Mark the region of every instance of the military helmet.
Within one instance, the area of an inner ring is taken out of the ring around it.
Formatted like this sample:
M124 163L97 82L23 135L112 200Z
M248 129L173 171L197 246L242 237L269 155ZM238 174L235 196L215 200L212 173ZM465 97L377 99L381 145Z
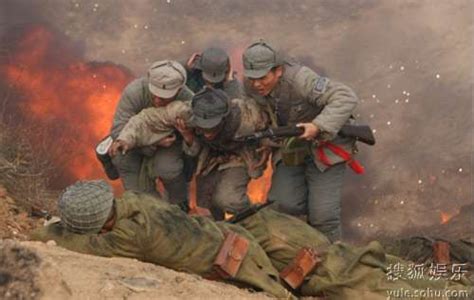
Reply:
M208 87L204 87L200 92L196 93L192 99L192 116L191 123L196 127L208 129L216 127L230 112L230 100L226 93L221 90Z
M225 77L230 66L230 60L228 55L222 48L211 47L204 50L196 63L195 68L196 68L202 71L202 75L205 80L212 83L218 83L224 81Z
M98 233L106 222L112 210L114 200L114 196L110 186L105 180L91 180L89 181L79 181L68 187L60 197L58 203L58 207L61 221L67 230L81 234L88 233Z
M278 52L271 46L263 40L259 40L259 41L252 44L245 50L242 57L243 61L244 69L244 75L245 77L254 79L263 77L273 68L280 65L283 63Z
M152 64L148 71L148 83L149 89L152 94L161 98L169 99L174 97L178 93L179 89L185 85L187 78L186 71L184 67L179 63L175 61L171 60L161 60L163 61L158 61Z

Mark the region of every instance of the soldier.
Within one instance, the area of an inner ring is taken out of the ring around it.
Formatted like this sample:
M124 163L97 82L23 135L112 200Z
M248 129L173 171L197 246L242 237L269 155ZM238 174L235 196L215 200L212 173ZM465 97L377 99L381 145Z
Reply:
M192 112L191 125L196 129L193 133L182 120L178 121L178 129L184 137L184 150L188 155L198 157L196 174L197 178L197 199L200 206L211 208L211 212L216 219L222 219L223 215L220 211L234 214L248 207L250 203L247 193L247 186L250 180L261 176L270 152L264 148L257 149L253 147L237 141L237 137L265 129L267 125L267 120L258 107L251 99L230 99L223 91L211 88L206 88L194 96L192 102Z
M352 155L355 151L355 139L338 137L338 132L345 123L351 122L351 115L358 102L358 98L349 87L321 76L304 66L284 60L276 50L264 41L260 41L248 46L243 55L244 75L246 79L245 86L247 94L256 100L269 115L273 126L295 125L304 128L304 133L298 138L290 138L283 141L283 145L273 155L274 170L269 198L277 201L279 210L294 215L307 215L309 223L334 241L341 239L340 210L340 194L347 162L353 167L359 166L352 159Z
M287 298L292 296L280 283L277 272L261 247L252 238L249 232L239 226L223 223L214 223L210 218L196 216L191 218L176 206L168 204L147 194L141 194L129 191L120 198L115 199L109 185L103 180L79 182L67 188L60 198L58 204L61 221L40 229L32 233L31 239L43 241L55 240L59 246L78 252L108 257L115 256L129 257L171 268L175 270L198 274L202 276L233 282L238 282L267 292L279 298ZM232 276L221 276L214 269L216 258L221 251L232 251L233 249L224 249L223 245L229 232L236 232L241 239L248 242L248 250L243 252L234 251L233 257L239 260L240 265Z
M113 163L117 168L123 183L125 190L131 190L151 193L155 191L155 181L157 177L161 179L171 202L176 203L185 199L187 195L185 175L183 171L184 165L181 143L175 141L181 138L175 134L170 134L150 147L142 147L136 148L123 154L119 153L113 157ZM186 78L186 70L176 61L165 60L156 62L149 68L147 76L132 81L123 92L116 110L111 131L111 137L115 141L111 148L118 148L117 139L128 120L144 109L152 107L165 107L175 101L181 101L190 100L194 94L185 86Z
M191 157L197 157L197 192L198 206L210 209L214 219L223 219L225 211L233 214L246 208L250 203L247 194L247 185L251 178L259 178L262 174L270 151L263 148L258 150L241 142L236 142L236 137L265 129L267 125L267 120L252 99L230 99L223 91L207 87L193 97L192 104L177 101L168 105L164 108L152 108L146 109L130 119L118 137L117 142L112 148L112 154L118 151L127 151L135 147L142 147L154 144L165 138L176 130L180 131L184 139L183 147L184 152Z
M415 290L437 290L444 295L448 291L472 296L472 283L464 276L455 282L442 279L432 280L427 276L408 278L410 265L398 258L386 255L378 242L373 242L363 247L354 247L341 243L331 245L325 236L298 219L266 208L261 210L234 224L212 221L208 218L198 216L190 217L175 206L145 194L126 192L122 198L114 198L110 188L105 181L87 181L77 183L67 188L60 198L58 204L61 221L39 229L31 234L30 239L43 241L54 240L62 247L79 252L103 256L125 256L165 266L180 271L190 272L220 280L243 283L270 293L279 298L292 298L291 294L284 288L278 277L296 294L304 296L327 296L331 299L359 299L382 300L402 290L413 295L413 299L434 299L429 297L416 297ZM221 258L230 256L231 265L222 263ZM234 243L229 244L229 237L234 237ZM391 279L396 274L399 278ZM394 266L400 266L396 271Z
M240 98L243 93L243 89L241 83L235 78L235 74L232 70L229 56L222 48L211 47L206 49L200 54L196 53L192 55L186 63L187 75L187 80L186 85L195 93L200 91L204 86L208 86L224 90L231 99L236 98Z

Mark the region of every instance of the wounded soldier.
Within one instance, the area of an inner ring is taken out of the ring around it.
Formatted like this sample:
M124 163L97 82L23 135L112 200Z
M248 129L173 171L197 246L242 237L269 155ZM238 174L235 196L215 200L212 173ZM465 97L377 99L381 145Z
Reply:
M292 298L296 295L307 296L327 296L331 299L388 299L390 291L403 289L408 290L427 288L445 291L449 290L468 291L466 279L462 278L456 282L443 279L431 281L427 278L411 280L404 279L392 280L388 277L389 265L394 263L407 264L400 259L385 254L380 244L373 242L367 246L356 248L340 243L331 245L323 235L302 221L266 208L234 224L213 221L206 217L187 215L175 205L171 205L149 195L127 192L120 198L114 198L111 188L104 180L79 182L67 188L60 198L58 204L61 221L32 232L31 239L43 241L55 240L58 245L73 251L103 256L120 256L133 258L212 279L243 284L257 290L261 290L280 298ZM411 299L435 299L427 297L415 297Z

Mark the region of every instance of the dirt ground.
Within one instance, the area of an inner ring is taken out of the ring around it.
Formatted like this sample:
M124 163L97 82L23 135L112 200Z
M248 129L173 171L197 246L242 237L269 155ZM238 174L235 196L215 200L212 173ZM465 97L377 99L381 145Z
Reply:
M46 244L38 242L16 242L12 240L0 240L0 247L0 293L0 298L5 299L173 299L193 298L198 299L270 299L263 293L254 293L225 284L206 280L198 276L177 272L155 265L125 258L106 258L80 254L69 251L51 244Z
M27 212L15 203L14 199L13 199L7 195L5 190L0 184L0 238L12 238L20 240L26 240L27 238L26 234L31 230L42 224L42 220L31 218Z

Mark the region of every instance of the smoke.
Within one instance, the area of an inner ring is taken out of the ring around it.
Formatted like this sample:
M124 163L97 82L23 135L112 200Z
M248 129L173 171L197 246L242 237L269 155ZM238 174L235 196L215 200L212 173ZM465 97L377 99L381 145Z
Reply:
M365 176L347 175L343 212L347 232L355 236L372 235L387 229L386 223L398 222L402 225L393 227L395 231L413 227L425 227L438 222L440 213L473 201L472 190L472 86L473 50L472 43L473 27L472 16L473 2L468 0L448 1L413 0L393 1L350 1L346 0L328 1L250 1L172 0L106 1L53 0L40 2L24 1L1 1L0 10L3 21L0 32L5 36L23 23L45 22L66 38L75 43L74 49L90 61L108 61L127 66L136 74L142 74L154 60L171 58L183 61L192 53L211 45L219 45L231 52L235 69L241 70L240 54L247 45L258 38L264 38L280 47L290 55L323 72L332 79L344 82L354 88L361 99L356 115L360 121L369 123L376 131L377 145L372 148L361 145L359 158L368 170Z

